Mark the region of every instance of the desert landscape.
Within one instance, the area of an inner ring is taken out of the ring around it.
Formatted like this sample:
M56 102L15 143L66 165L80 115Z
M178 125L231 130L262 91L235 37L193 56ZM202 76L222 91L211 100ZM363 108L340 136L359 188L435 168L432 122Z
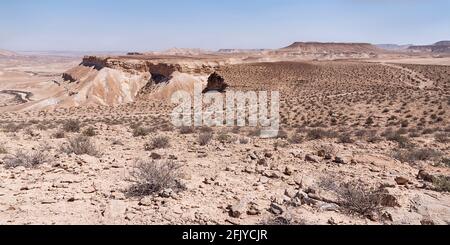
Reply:
M200 49L175 49L159 52L90 55L84 56L60 54L29 54L0 51L0 224L304 224L308 225L393 224L444 225L450 223L450 126L449 122L450 90L450 46L447 41L423 47L400 47L359 43L339 43L297 42L284 48L272 49L204 51ZM281 128L277 138L265 139L259 137L260 127L176 127L172 125L170 114L175 105L170 102L171 95L180 89L191 93L195 84L201 84L206 91L224 88L228 91L280 91Z

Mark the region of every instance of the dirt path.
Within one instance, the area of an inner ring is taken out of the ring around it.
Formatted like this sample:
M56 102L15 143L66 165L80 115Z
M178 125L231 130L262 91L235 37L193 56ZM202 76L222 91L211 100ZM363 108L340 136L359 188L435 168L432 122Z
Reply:
M427 78L421 74L417 72L407 68L403 67L402 66L388 63L381 63L382 65L396 69L397 69L406 74L410 76L412 80L416 82L419 85L415 85L411 84L405 82L405 84L412 86L417 86L421 89L431 88L434 87L435 82Z

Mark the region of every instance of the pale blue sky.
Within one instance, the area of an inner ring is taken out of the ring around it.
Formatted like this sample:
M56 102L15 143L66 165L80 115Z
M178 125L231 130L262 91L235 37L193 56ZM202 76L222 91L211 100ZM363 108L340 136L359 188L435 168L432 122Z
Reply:
M159 50L176 47L215 49L224 48L277 48L286 46L295 41L334 41L384 43L404 43L426 44L450 39L450 1L442 0L289 0L126 0L0 0L0 48L21 51L41 50L98 51L135 51Z

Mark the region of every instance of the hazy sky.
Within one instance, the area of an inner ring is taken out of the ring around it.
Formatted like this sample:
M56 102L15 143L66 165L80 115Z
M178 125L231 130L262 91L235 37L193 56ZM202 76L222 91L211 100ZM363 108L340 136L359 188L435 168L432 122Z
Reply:
M450 39L450 1L444 0L281 0L126 0L0 0L0 48L21 51L42 50L117 51L133 51L159 50L176 47L215 49L224 48L277 48L286 46L295 41L345 41L352 42L429 44L437 41Z

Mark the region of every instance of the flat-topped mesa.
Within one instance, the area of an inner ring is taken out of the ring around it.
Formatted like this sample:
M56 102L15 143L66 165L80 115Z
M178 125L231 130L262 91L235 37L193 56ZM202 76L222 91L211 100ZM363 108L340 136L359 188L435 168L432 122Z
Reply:
M109 68L122 71L133 74L149 72L150 73L155 73L160 74L166 76L170 76L173 72L177 71L182 72L182 67L178 64L160 63L156 63L153 61L148 60L130 59L119 58L109 57L85 56L81 64L82 66L93 67L98 70L105 68Z
M286 51L295 51L309 53L370 53L375 54L380 52L381 50L375 46L369 43L332 43L310 42L296 42L286 47L279 50Z
M194 74L203 73L208 74L214 71L218 64L209 62L201 62L188 60L167 58L158 58L143 56L129 56L109 57L89 56L85 56L81 64L80 65L94 68L98 70L105 68L109 68L122 71L133 74L145 73L158 74L168 77L175 72Z

